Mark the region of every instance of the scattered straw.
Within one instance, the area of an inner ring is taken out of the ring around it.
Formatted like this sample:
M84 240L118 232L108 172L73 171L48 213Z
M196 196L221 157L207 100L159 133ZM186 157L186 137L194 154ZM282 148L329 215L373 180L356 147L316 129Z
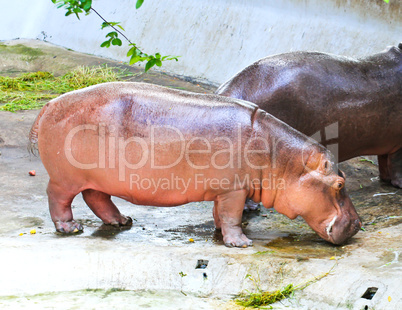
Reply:
M78 67L72 71L60 77L56 77L49 72L42 72L24 73L17 77L0 76L0 110L14 112L20 110L36 109L41 107L48 101L64 93L78 89L101 83L121 80L125 73L117 68L105 66L99 66L97 67Z
M304 289L310 285L320 280L330 274L332 270L333 270L337 263L335 263L331 269L327 272L320 275L300 284L295 286L292 284L287 285L281 289L271 292L263 292L259 290L259 292L241 296L234 301L239 305L245 307L249 307L256 308L269 305L284 299L292 295L295 291Z

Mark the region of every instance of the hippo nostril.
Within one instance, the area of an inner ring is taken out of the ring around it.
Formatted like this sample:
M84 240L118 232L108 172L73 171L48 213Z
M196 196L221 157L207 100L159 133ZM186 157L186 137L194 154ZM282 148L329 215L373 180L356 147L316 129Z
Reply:
M362 226L362 222L359 220L355 220L354 223L355 224L354 227L353 231L356 233L360 230Z
M358 219L357 219L354 221L355 225L356 226L360 229L362 226L362 222Z

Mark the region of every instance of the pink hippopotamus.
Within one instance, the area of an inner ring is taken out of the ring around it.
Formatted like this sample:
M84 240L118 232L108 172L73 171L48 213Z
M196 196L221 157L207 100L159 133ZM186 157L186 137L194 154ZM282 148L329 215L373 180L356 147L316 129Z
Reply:
M344 187L345 177L337 168L330 152L322 146L249 102L217 95L197 94L149 84L116 82L102 84L71 92L52 100L43 107L32 127L30 134L32 146L36 144L41 158L50 178L47 190L50 214L57 231L67 233L77 232L83 229L79 223L74 221L71 206L72 199L81 192L88 207L106 224L121 225L131 225L133 221L129 217L122 215L112 201L111 196L120 197L134 204L158 206L175 206L197 201L214 201L213 214L216 227L221 229L224 242L227 246L246 247L253 243L242 232L241 224L244 202L247 197L269 208L273 207L279 212L293 219L299 215L324 239L335 244L342 243L358 231L362 224Z
M402 188L402 42L398 46L393 46L380 53L365 58L357 59L316 52L292 52L266 57L245 68L219 87L216 93L225 96L251 101L264 110L305 134L317 138L324 146L338 148L340 162L361 155L378 155L378 160L381 179L391 183L396 187Z

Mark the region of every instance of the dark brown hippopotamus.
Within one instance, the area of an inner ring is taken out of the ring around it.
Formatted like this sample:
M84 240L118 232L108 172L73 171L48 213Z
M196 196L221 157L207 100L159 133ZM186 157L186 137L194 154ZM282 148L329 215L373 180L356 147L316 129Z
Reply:
M353 205L344 188L345 176L335 167L332 154L321 145L250 103L241 100L214 95L198 94L170 89L154 85L138 83L106 83L65 94L47 103L40 112L30 132L30 142L37 145L42 161L50 177L47 191L51 216L57 231L69 233L82 230L82 226L73 220L71 205L73 198L81 192L85 201L94 213L107 224L122 225L131 225L131 219L121 214L111 200L111 196L117 196L135 204L159 206L174 206L196 201L215 201L213 212L216 227L222 229L224 243L229 246L245 247L253 243L242 233L241 224L244 199L250 198L276 210L292 219L300 215L323 239L339 245L357 232L361 225Z
M255 103L260 107L306 135L316 137L324 146L337 145L339 153L339 162L361 155L378 155L380 179L391 182L396 187L402 188L402 43L397 47L391 47L382 52L366 58L356 59L315 52L294 52L266 57L250 65L220 86L216 93L225 96L242 99Z

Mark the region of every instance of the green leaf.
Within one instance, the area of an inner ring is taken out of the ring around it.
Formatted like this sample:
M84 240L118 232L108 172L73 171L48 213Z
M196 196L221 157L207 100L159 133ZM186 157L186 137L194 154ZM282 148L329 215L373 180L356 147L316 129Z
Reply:
M155 56L156 59L160 59L161 58L161 54L160 53L156 53Z
M117 24L116 26L120 28L121 30L125 31L125 30L122 26Z
M118 38L116 38L112 40L112 45L122 46L120 45L122 45L122 41Z
M129 63L131 65L135 64L136 63L141 60L141 57L137 55L135 56L133 55L130 60Z
M106 37L115 38L118 36L117 32L116 32L112 31L114 32L109 32L106 36Z
M156 59L155 64L159 67L163 66L162 65L162 61L160 59Z
M389 0L384 0L384 2L389 3Z
M121 23L119 22L103 22L101 25L101 29L103 29L109 27L113 27L117 26L118 27L122 30L125 31L125 30L122 26L118 25Z
M132 48L131 47L127 53L127 57L133 56L131 55L137 56L137 48L138 47L134 46Z
M83 3L82 7L86 12L90 10L92 5L92 0L87 0Z
M144 1L145 0L137 0L136 5L136 9L139 9L142 5Z
M110 40L106 41L104 41L100 46L100 47L104 47L109 48L110 46Z
M179 56L174 56L166 55L168 56L163 56L161 60L163 61L168 60L174 60L178 61L178 57L181 57Z
M145 72L146 72L153 67L156 63L156 59L154 58L150 59L146 64L145 68Z

